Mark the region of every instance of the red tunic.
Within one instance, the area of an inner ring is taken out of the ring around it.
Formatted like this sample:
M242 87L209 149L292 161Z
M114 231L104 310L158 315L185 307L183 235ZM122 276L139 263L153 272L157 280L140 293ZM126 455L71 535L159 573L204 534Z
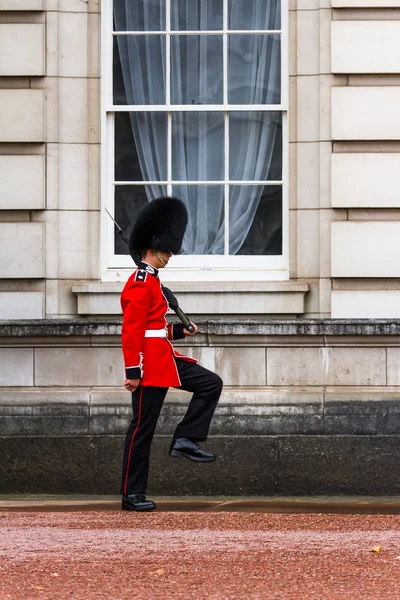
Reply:
M163 294L157 270L146 263L140 263L138 269L131 275L124 288L121 295L121 305L123 313L122 336L122 345L127 380L141 378L141 385L145 386L166 387L177 387L181 385L174 357L179 357L186 361L196 363L195 359L181 355L175 351L169 340L178 339L185 336L179 334L183 327L179 326L168 325L165 316L169 306ZM168 338L164 337L145 337L146 330L166 330Z

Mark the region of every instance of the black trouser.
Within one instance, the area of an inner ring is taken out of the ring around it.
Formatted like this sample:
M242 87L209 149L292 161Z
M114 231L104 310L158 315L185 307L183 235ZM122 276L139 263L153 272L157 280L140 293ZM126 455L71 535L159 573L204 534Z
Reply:
M149 468L150 448L157 422L168 388L162 387L139 386L132 395L133 418L128 429L125 442L123 464L121 494L126 495L146 492ZM212 417L221 393L223 383L219 376L195 363L191 363L178 358L175 358L181 384L179 388L194 393L183 420L178 424L174 433L173 439L184 437L196 442L206 440Z

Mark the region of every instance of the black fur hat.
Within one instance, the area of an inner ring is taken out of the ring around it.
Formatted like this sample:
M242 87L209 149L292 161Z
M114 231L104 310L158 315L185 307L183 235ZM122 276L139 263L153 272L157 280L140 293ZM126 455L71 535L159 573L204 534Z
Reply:
M170 252L177 255L180 251L188 220L188 213L186 208L182 201L174 197L161 197L148 203L145 207L141 209L138 215L129 238L129 251L135 263L139 263L144 252L150 249L162 252Z

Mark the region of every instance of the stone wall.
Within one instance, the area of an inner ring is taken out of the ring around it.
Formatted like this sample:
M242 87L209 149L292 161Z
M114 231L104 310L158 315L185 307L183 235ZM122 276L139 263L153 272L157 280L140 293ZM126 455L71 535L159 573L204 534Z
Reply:
M400 492L400 322L307 320L285 321L235 320L224 322L205 320L200 323L201 333L191 347L181 342L180 350L198 358L204 366L217 371L224 379L225 389L214 419L208 446L219 455L214 465L197 465L172 459L167 455L171 434L189 399L186 393L174 389L169 392L159 423L153 452L150 490L158 494L229 494L233 495L312 494L396 494ZM120 344L120 323L118 319L103 321L62 321L1 323L0 328L0 451L1 457L0 492L65 493L118 493L123 438L131 414L130 397L122 388L123 372Z

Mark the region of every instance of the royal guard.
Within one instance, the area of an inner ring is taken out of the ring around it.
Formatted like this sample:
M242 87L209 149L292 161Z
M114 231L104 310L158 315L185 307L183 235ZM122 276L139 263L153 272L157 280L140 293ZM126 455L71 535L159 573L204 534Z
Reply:
M129 239L129 251L138 267L126 283L121 296L121 304L123 312L122 341L126 379L123 386L132 393L133 418L129 426L125 441L122 480L122 510L149 511L156 509L156 504L146 498L151 443L163 402L169 387L174 387L193 393L185 416L175 429L169 453L173 457L184 457L197 462L210 462L215 460L215 456L201 448L197 443L206 440L213 414L222 390L222 380L218 375L198 365L195 359L177 353L170 341L196 335L198 328L192 321L192 332L182 324L168 325L165 316L169 307L159 279L159 269L164 268L173 254L177 254L180 250L188 219L186 207L178 198L164 197L152 201L140 211Z

